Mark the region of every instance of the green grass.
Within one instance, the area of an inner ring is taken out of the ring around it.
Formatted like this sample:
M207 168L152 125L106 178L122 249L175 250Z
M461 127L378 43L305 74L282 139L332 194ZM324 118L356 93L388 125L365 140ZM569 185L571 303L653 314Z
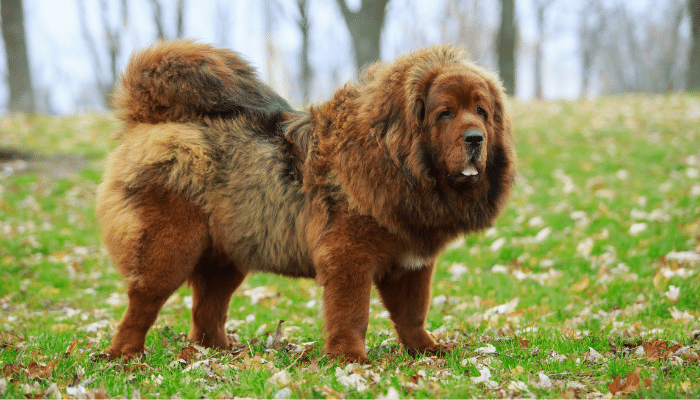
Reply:
M170 299L147 338L147 351L141 359L122 363L99 358L125 308L124 286L100 241L94 206L94 193L101 176L101 161L114 145L108 138L121 128L112 117L93 115L71 117L17 116L0 118L0 146L28 149L51 155L71 153L94 161L73 175L58 179L41 173L0 176L0 398L105 396L132 397L137 389L141 397L271 397L318 398L335 397L372 398L389 394L412 398L519 397L605 397L618 374L622 379L638 370L640 386L616 393L614 397L693 398L700 396L700 318L700 263L680 263L667 256L671 251L700 253L700 97L687 95L609 98L594 101L513 103L520 174L510 204L492 229L473 235L450 247L438 261L427 327L437 339L456 343L456 349L445 358L409 357L393 339L392 323L374 293L367 342L373 365L346 367L324 357L321 312L322 289L310 280L297 280L262 274L250 276L232 298L228 329L245 347L227 351L200 351L187 361L177 361L189 328L189 288L182 288ZM689 347L681 354L652 357L638 346ZM266 340L281 319L285 330L280 350L267 349ZM477 380L487 367L491 377ZM262 297L253 305L253 289ZM482 353L489 344L496 352ZM672 286L680 292L674 299Z

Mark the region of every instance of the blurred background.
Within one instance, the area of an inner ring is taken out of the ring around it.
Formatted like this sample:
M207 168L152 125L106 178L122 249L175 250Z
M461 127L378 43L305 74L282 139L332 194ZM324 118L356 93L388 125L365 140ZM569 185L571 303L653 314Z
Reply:
M700 89L700 0L226 0L1 0L2 38L0 111L66 114L107 109L114 83L132 52L162 38L192 38L237 50L257 68L261 77L294 105L323 101L342 83L357 76L357 69L377 59L389 60L414 48L440 42L451 42L464 46L478 63L500 73L510 94L521 99L569 99L638 92L661 93Z

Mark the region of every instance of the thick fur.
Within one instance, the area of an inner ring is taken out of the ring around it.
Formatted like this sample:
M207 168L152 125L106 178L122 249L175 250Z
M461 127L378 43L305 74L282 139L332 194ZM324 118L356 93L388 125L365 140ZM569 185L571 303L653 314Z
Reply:
M229 342L224 328L231 296L248 272L259 271L316 279L324 288L324 323L327 353L347 361L366 361L365 338L368 322L371 284L375 285L394 322L399 339L412 352L435 352L443 350L424 328L435 260L445 245L460 235L490 226L506 202L514 177L515 158L511 123L503 90L497 77L468 61L464 52L450 46L436 46L413 52L391 63L378 63L369 68L357 84L345 84L328 102L298 113L257 78L251 67L231 51L189 41L161 42L133 56L122 79L114 101L126 123L118 149L110 156L98 192L97 206L105 243L128 285L129 306L107 353L114 357L130 357L143 351L146 334L167 298L186 281L193 287L191 340L204 346L227 347Z

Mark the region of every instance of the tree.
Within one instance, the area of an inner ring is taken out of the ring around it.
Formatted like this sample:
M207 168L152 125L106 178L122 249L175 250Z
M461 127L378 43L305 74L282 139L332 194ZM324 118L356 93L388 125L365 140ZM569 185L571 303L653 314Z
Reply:
M307 9L308 0L297 0L297 3L299 15L298 25L302 35L302 47L300 56L302 89L303 93L303 101L305 104L309 102L310 96L310 89L312 73L309 61L309 21Z
M336 0L341 10L343 17L350 32L354 49L354 56L357 69L360 70L366 66L380 58L380 48L381 32L384 24L386 7L389 0L361 0L361 4L359 10L355 12L351 11L348 7L345 0Z
M491 9L497 9L497 5L493 5L491 1L481 0L447 0L442 11L444 17L440 29L442 42L450 42L457 43L465 47L474 61L487 68L496 68L495 50L494 45L497 32L486 20L495 11Z
M515 8L514 0L501 0L501 21L498 36L498 43L497 47L498 57L498 66L499 72L507 93L512 95L515 94L515 58L516 36L516 29L514 20Z
M688 0L688 10L690 14L692 31L691 40L691 46L687 79L687 90L692 91L700 91L700 0Z
M600 93L613 94L637 92L656 93L664 93L683 88L685 84L687 60L680 50L682 41L682 25L686 1L666 1L665 7L659 7L657 3L650 6L662 17L648 20L640 19L637 14L644 11L629 7L627 3L620 1L611 4L607 2L602 13L589 8L585 12L601 14L596 26L586 28L596 32L596 49L589 54L596 55L593 65L598 78L599 89ZM582 37L582 46L587 42Z
M604 25L607 21L604 17L605 13L601 5L600 0L588 0L581 9L579 16L580 20L579 25L579 43L581 52L582 68L582 74L581 96L584 97L588 96L590 91L590 83L597 54L600 50L600 40L601 32L607 31Z
M5 46L8 73L7 77L10 91L9 110L15 112L35 112L34 100L25 34L22 0L3 0L0 4L2 23L2 33Z
M163 15L163 6L160 0L151 0L151 4L153 8L153 16L156 27L158 39L164 39L168 37L165 31L165 25ZM185 0L177 0L176 9L176 29L175 38L182 38L184 33L184 16Z
M536 98L541 100L543 97L542 68L542 61L543 57L542 52L542 46L545 36L544 32L545 30L545 13L547 9L555 0L535 0L534 3L536 14L536 21L537 35L535 47L535 71L534 71Z
M88 27L88 19L90 18L85 7L85 0L78 0L77 2L81 32L87 45L91 60L96 76L96 82L105 105L109 105L114 86L118 76L118 67L117 62L122 49L121 42L121 34L124 28L127 24L127 1L122 0L120 4L122 18L121 25L113 26L110 22L110 9L108 0L102 0L99 5L101 22L103 31L101 36L105 38L107 51L109 67L108 68L108 73L105 73L101 48L97 44Z

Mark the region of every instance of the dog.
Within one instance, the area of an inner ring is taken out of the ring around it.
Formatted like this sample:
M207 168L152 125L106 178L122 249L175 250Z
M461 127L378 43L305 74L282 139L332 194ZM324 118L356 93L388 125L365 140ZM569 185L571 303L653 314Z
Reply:
M125 125L117 137L121 142L107 160L97 195L97 210L104 242L127 285L128 307L106 353L114 358L130 358L144 351L145 336L169 296L186 282L193 293L190 340L205 347L225 348L230 345L225 328L231 296L248 273L256 271L315 279L322 288L326 354L347 362L368 362L365 348L371 285L375 285L403 346L413 353L438 353L448 350L433 339L424 326L431 296L431 279L436 259L449 241L492 225L506 203L514 180L516 159L511 120L504 91L498 76L470 62L465 52L451 45L437 45L411 52L390 63L378 62L368 68L356 83L345 83L328 101L299 112L257 78L254 69L235 52L188 40L158 43L133 55L115 92L114 105Z

